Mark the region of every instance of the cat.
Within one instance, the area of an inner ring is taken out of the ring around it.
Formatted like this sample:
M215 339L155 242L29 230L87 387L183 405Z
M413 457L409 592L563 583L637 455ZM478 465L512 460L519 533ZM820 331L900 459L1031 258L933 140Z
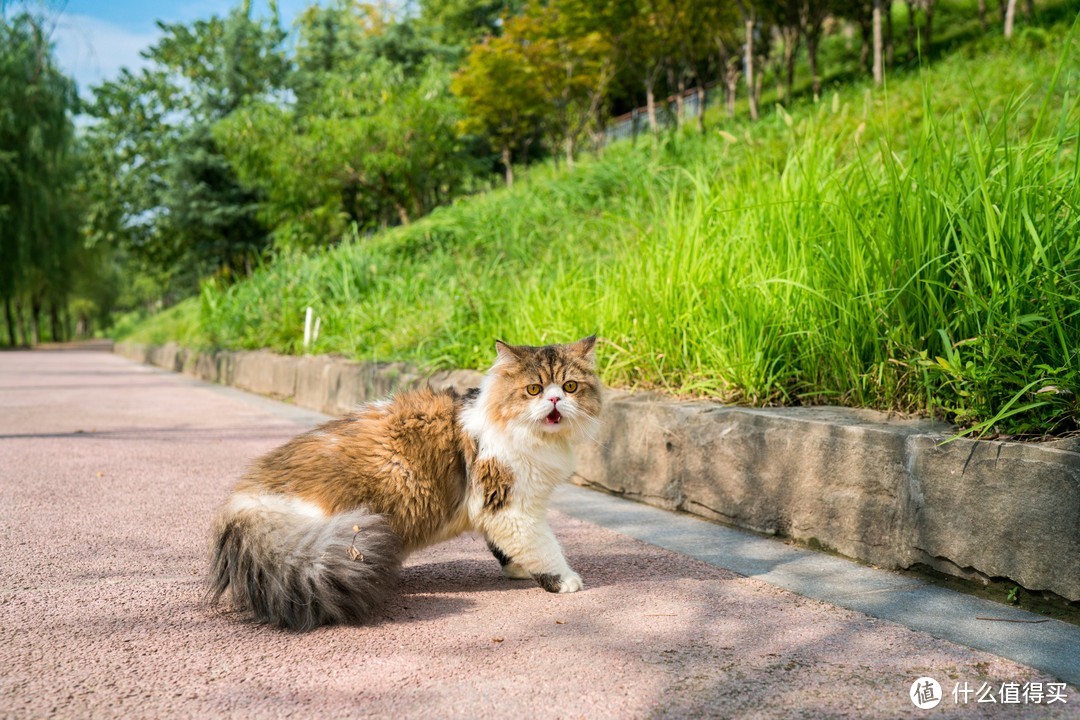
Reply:
M482 533L507 578L533 579L548 592L569 593L583 589L581 577L569 567L545 516L551 491L574 473L574 444L593 435L602 403L602 388L595 369L595 335L571 344L536 347L496 343L496 360L479 385L463 395L423 389L399 393L304 433L255 461L213 520L208 597L216 605L227 593L233 606L255 621L303 631L327 624L358 623L370 618L394 587L399 566L409 553L472 530Z

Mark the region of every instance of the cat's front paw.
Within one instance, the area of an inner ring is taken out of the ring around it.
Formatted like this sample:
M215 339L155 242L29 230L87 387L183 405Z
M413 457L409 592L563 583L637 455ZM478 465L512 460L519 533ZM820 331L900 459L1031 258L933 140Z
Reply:
M577 573L571 572L570 574L563 577L562 580L561 585L558 592L563 593L572 593L582 590L584 586L582 579Z
M571 571L567 574L560 575L556 574L537 574L533 576L540 586L549 592L556 593L570 593L580 591L584 586L580 576L576 573Z

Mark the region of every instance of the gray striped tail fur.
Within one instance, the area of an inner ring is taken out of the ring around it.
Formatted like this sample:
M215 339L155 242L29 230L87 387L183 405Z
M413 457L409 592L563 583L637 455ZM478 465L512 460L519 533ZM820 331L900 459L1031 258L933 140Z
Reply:
M291 630L304 631L326 624L354 624L367 620L394 588L403 553L401 541L382 517L361 509L318 518L274 510L250 508L236 511L224 510L215 520L208 594L211 603L217 604L227 592L234 607L248 614L255 622L275 624ZM349 552L353 546L360 554Z

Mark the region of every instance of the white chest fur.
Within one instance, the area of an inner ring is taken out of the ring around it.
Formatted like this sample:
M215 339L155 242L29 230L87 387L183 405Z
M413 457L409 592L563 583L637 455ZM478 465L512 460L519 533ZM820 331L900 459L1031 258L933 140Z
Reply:
M559 484L569 479L574 470L576 462L573 448L568 439L530 432L527 428L511 425L500 428L489 422L481 404L482 399L462 413L463 428L478 442L477 460L492 458L507 466L515 476L510 498L511 504L530 515L544 512L551 492ZM475 518L482 510L482 498L480 493L471 491L469 499L469 515Z

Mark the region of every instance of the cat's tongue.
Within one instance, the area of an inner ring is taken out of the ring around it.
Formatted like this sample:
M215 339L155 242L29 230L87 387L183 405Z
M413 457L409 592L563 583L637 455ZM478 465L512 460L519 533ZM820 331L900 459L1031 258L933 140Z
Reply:
M546 417L545 422L548 424L558 424L561 419L561 415L557 409L553 409L551 413Z

